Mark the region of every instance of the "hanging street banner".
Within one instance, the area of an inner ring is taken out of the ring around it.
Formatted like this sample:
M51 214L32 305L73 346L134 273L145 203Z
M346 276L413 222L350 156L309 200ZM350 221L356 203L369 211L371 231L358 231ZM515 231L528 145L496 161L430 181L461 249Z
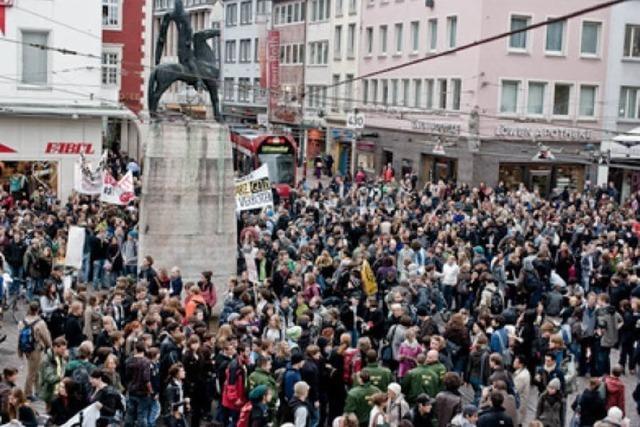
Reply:
M246 176L236 179L235 183L237 210L239 212L244 210L257 209L269 206L273 208L273 198L271 190L271 185L268 174L268 168L266 164L263 165Z
M109 172L105 171L103 175L102 185L102 189L100 197L100 201L102 202L119 205L125 205L135 198L133 179L133 175L130 170L120 181L116 181L114 177Z

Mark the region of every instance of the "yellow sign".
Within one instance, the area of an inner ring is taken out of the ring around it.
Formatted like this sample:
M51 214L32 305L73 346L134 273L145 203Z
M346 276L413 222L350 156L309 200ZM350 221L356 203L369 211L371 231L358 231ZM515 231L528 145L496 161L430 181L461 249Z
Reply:
M366 295L369 296L376 294L378 290L376 279L369 262L365 259L362 264L361 269L361 277L363 289Z

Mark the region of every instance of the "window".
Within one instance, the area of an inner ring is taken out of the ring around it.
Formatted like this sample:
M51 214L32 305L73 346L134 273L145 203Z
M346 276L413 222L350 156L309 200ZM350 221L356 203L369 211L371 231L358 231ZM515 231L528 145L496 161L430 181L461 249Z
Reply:
M294 20L294 11L293 4L290 4L286 5L286 23L289 24L293 22Z
M452 110L459 111L461 104L461 79L451 79L452 97L452 107L451 105Z
M417 108L421 107L421 98L422 84L422 80L420 79L414 79L414 93L413 106Z
M251 61L251 39L242 39L244 40L240 40L239 57L239 62L246 63Z
M411 22L411 42L412 52L418 52L419 48L419 21L413 21L415 22Z
M302 22L305 20L305 10L304 3L296 2L285 5L278 6L274 6L274 25L283 25Z
M588 56L595 56L599 54L599 42L601 30L601 23L597 22L589 22L585 21L582 25L581 46L581 54Z
M371 55L373 51L373 28L371 27L367 27L366 30L365 42L366 44L366 53L367 55Z
M438 103L438 107L441 109L446 109L447 107L447 80L445 79L438 79L439 93Z
M457 44L457 16L447 17L447 28L448 40L447 40L449 48L455 48Z
M546 83L536 82L529 82L528 85L527 112L527 114L534 115L542 115L544 112L544 104L546 87Z
M328 62L328 41L319 41L317 42L309 42L310 48L309 65L326 65Z
M402 52L403 44L402 37L403 39L403 24L401 23L396 23L394 29L396 30L394 31L395 37L395 49L396 53L400 53Z
M225 78L224 81L224 100L233 100L234 98L234 79L232 78Z
M389 97L389 91L388 80L386 79L381 79L382 102L383 105L388 105Z
M518 102L518 98L520 85L520 81L502 81L501 90L501 94L500 113L517 113Z
M437 34L438 22L436 18L428 20L428 48L430 52L437 51Z
M245 25L247 24L251 24L252 20L252 2L250 1L245 1L241 3L240 8L240 23Z
M330 15L330 0L312 0L311 5L312 10L311 11L311 22L319 21L323 21L329 19Z
M399 88L398 87L398 79L391 79L391 105L396 106L398 105Z
M120 27L120 0L102 0L102 23L103 27Z
M355 29L356 25L353 23L354 24L349 24L348 28L347 37L347 58L351 58L350 59L354 58L355 54Z
M371 98L373 103L376 104L378 101L378 81L377 79L373 79L371 82Z
M426 108L429 109L433 109L434 93L434 80L432 79L426 79L425 81L426 95Z
M239 78L238 81L238 101L243 102L249 102L250 100L250 88L251 84L249 78Z
M253 83L253 96L254 102L259 103L263 103L265 100L265 93L264 89L261 88L260 82L260 78L254 78Z
M565 25L565 21L560 21L547 25L546 40L545 49L547 53L560 54L564 53L564 41Z
M401 103L403 106L407 107L409 106L410 88L410 80L408 79L403 79L402 84L402 99Z
M619 106L619 117L625 119L640 119L640 109L638 104L640 91L640 87L629 87L623 86L621 88Z
M227 27L237 25L237 3L232 3L234 4L228 4L226 8L225 21Z
M339 84L340 82L340 75L335 73L332 77L332 98L330 103L331 105L331 111L333 112L337 112L338 110Z
M114 50L104 49L102 53L102 66L101 70L102 78L102 86L118 86L119 84L118 78L120 69L119 50Z
M257 0L256 3L256 15L263 15L267 13L267 0Z
M625 30L624 51L623 56L627 58L640 58L640 25L626 25Z
M382 54L386 54L387 52L387 26L385 25L381 25L379 29L380 37L380 53Z
M523 31L515 34L512 34L509 39L509 48L515 50L526 50L528 47L527 32ZM529 26L531 22L531 17L527 16L512 16L511 18L510 31L516 31L525 28Z
M363 97L362 97L364 106L365 105L368 104L369 98L369 80L363 80Z
M260 62L259 61L259 38L255 38L254 41L254 46L253 55L254 53L253 61L256 63Z
M342 31L342 26L338 25L336 27L335 25L334 38L334 59L339 60L341 59L342 55L341 51Z
M29 44L34 44L46 46L48 42L48 33L44 32L28 31L22 31L22 46L22 68L21 83L35 85L46 85L48 82L48 51L40 48L28 45Z
M307 100L308 98L308 104L310 108L321 108L326 105L327 91L327 86L308 86L307 91L308 95Z
M336 17L344 15L343 14L343 0L336 0L335 3L335 15Z
M555 83L554 96L553 114L560 116L565 116L569 115L570 108L571 86L570 84L563 84Z
M579 117L595 117L595 105L596 99L597 87L593 85L581 85L580 88L579 111Z
M343 111L349 111L352 109L353 87L353 82L354 74L347 74L345 77L346 81L345 85L345 97L343 105Z
M225 44L225 62L228 63L235 63L236 53L236 41L226 41Z
M351 15L355 14L357 11L357 0L349 0L349 2L348 13Z

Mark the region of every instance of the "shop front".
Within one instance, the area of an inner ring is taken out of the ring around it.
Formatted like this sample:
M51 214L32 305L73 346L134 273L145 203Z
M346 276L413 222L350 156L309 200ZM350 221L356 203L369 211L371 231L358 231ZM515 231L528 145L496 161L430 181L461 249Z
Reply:
M325 132L318 128L312 128L307 130L307 143L306 152L307 158L310 163L315 163L315 159L322 156L325 152L326 148L326 143Z
M102 128L103 121L101 117L74 118L64 117L53 117L49 118L22 116L1 116L0 121L0 144L2 153L0 159L0 184L4 189L13 193L19 198L28 198L37 189L52 190L64 201L73 191L74 165L81 154L96 166L102 154Z
M352 152L352 147L355 136L354 132L350 129L334 127L329 130L332 143L332 152L335 162L335 171L337 174L345 176L346 174L351 172Z
M374 141L368 140L360 140L360 139L356 141L356 163L357 167L362 167L365 172L370 176L374 175L376 174L375 161L375 157L376 145Z
M457 160L452 158L427 154L421 154L421 172L418 176L420 184L423 184L427 182L437 182L441 181L446 182L455 182L457 175Z
M554 191L560 191L567 187L570 191L582 191L585 185L586 171L586 166L581 164L517 163L501 162L499 166L499 181L504 183L508 189L517 189L521 183L525 185L528 190L538 190L543 197L547 197Z

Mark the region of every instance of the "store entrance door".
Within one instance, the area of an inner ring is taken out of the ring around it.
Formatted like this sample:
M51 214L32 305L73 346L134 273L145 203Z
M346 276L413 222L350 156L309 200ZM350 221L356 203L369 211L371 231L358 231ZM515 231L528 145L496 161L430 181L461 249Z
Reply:
M542 197L546 197L549 195L551 188L551 169L541 169L537 170L531 169L529 172L529 181L528 186L532 191L537 189Z

